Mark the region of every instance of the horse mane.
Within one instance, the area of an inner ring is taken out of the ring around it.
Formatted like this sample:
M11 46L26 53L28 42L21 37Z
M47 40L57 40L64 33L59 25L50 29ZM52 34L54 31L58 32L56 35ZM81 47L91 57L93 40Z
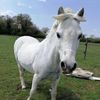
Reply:
M52 36L55 34L57 27L59 23L57 20L55 20L50 30L50 31L47 32L47 34L46 38L54 37ZM65 8L64 10L65 14L69 14L70 15L74 14L74 11L70 8Z
M64 11L66 14L73 14L75 12L70 8L65 8Z

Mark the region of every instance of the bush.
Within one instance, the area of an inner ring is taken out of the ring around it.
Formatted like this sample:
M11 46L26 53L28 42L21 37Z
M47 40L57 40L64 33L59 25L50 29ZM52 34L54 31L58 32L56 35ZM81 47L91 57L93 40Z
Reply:
M100 43L100 38L87 38L87 41L90 43ZM86 42L86 38L82 39L79 41L83 42Z

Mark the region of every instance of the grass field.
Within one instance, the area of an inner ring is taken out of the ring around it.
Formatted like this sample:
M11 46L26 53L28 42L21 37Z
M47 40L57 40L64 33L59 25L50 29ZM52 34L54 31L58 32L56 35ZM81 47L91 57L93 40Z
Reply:
M31 74L30 74L26 72L25 77L26 81L27 79L28 86L29 88L23 91L20 88L19 74L18 71L16 63L14 58L13 51L13 45L16 38L17 37L8 36L4 36L0 35L0 100L26 100L29 94L31 83L32 78ZM99 81L95 81L83 80L70 77L65 77L67 76L62 75L59 83L58 88L57 100L100 100L100 83ZM78 66L89 70L94 72L96 76L100 76L100 45L94 44L89 44L88 49L87 55L87 59L85 60L84 61L83 56L84 46L82 42L78 50L77 57ZM50 94L49 92L50 82L46 80L41 82L40 83L38 86L37 92L35 96L34 95L33 100L50 100Z

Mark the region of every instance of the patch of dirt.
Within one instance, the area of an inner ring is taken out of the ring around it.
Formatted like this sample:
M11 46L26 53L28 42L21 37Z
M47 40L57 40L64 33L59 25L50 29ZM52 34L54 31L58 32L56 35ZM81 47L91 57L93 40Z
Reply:
M26 84L26 89L30 89L31 87L31 82L29 81L24 83ZM18 91L22 90L21 83L18 83L16 87L17 92Z

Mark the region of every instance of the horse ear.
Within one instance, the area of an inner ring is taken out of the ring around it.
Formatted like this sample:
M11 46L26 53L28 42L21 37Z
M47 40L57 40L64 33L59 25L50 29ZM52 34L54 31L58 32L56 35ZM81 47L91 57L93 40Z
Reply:
M58 15L61 14L65 13L64 12L64 10L62 6L60 7L59 7L58 11Z
M80 17L83 17L84 15L84 8L81 8L81 10L78 10L80 11L76 14Z
M87 20L83 17L84 15L84 8L81 8L74 16L74 18L81 22L83 22Z

